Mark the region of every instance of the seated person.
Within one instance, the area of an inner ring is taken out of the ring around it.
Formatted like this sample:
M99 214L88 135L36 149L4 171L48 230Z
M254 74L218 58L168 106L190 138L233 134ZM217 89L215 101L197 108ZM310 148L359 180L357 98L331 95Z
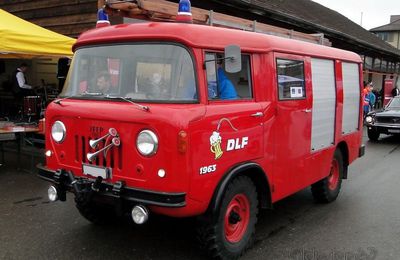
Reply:
M164 79L163 80L163 76L159 73L153 73L153 74L149 79L149 83L150 83L146 91L148 99L161 100L169 99L171 96L168 89Z
M219 65L217 73L218 75L218 85L219 95L220 99L237 99L238 97L236 90L232 83L226 76L224 72L224 69L220 66Z
M110 93L111 89L111 78L109 73L105 71L99 73L96 79L97 90L102 93L105 94L106 94Z
M208 81L208 97L212 99L218 98L217 83L217 81L210 81L212 80Z

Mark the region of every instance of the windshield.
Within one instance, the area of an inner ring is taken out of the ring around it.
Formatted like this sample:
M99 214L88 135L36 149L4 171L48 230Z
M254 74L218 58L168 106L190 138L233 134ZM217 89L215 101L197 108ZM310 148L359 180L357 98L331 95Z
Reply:
M398 97L394 97L389 104L387 108L390 109L399 109L400 107L400 98Z
M97 46L79 49L76 52L72 62L70 72L67 77L61 97L82 97L96 99L107 99L107 97L120 97L138 101L153 102L193 102L197 100L197 93L193 62L189 53L184 47L170 44L131 44L127 45Z

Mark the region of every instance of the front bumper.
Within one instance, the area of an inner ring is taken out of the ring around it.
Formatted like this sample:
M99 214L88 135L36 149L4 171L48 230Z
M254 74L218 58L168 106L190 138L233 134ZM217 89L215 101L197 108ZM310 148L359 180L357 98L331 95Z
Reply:
M150 191L131 188L126 186L124 182L119 181L113 184L105 182L101 182L94 192L94 197L98 200L104 199L105 201L116 200L134 203L140 203L145 205L166 207L173 208L178 208L186 206L186 200L185 202L186 193L171 193ZM62 170L56 171L51 170L40 164L37 166L38 170L38 176L43 179L52 183L62 190L74 192L73 184L68 177L67 172ZM91 187L95 181L87 178L76 178L76 181L80 186Z
M379 132L379 133L390 134L400 134L400 125L398 124L387 124L379 123L376 123L372 124L367 124L368 129L372 129Z

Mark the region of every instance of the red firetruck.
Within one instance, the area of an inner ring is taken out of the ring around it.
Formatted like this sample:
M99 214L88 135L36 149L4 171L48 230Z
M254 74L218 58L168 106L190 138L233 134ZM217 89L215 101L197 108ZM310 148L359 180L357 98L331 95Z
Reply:
M348 166L365 152L362 143L361 89L362 85L362 61L357 54L329 47L257 33L195 24L149 22L134 24L124 24L91 30L81 35L74 47L75 54L61 97L48 106L46 113L46 164L39 166L39 176L52 183L48 191L49 199L65 201L67 190L75 194L76 207L85 218L94 223L101 224L128 213L136 224L145 223L151 213L177 217L199 216L199 237L212 256L237 259L252 243L259 209L271 208L274 203L309 186L317 202L332 202L337 198L343 179L347 178Z

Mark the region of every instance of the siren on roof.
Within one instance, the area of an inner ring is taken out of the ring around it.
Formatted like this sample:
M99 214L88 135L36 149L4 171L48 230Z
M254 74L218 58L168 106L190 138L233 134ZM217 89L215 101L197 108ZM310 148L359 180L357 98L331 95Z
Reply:
M108 20L108 16L103 8L100 8L97 13L97 19L96 28L98 28L105 27L110 25L110 21Z
M180 22L184 22L191 23L192 21L191 5L190 0L180 0L179 2L178 13L176 17L176 21Z

